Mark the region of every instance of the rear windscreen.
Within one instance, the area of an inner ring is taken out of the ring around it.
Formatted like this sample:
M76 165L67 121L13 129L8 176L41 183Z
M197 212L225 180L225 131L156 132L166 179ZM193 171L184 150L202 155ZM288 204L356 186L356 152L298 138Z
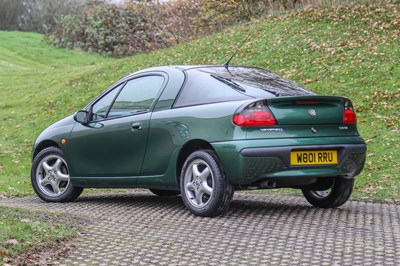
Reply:
M246 90L246 94L256 97L263 97L267 98L285 96L296 96L315 95L315 93L309 91L297 84L287 79L285 79L273 73L263 69L257 68L235 67L229 67L228 69L224 67L211 67L207 68L203 68L193 69L193 70L228 79L245 88Z

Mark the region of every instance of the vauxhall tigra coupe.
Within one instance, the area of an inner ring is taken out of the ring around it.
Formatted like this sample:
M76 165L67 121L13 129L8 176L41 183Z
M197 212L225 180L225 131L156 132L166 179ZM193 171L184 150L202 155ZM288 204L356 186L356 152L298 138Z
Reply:
M34 190L41 199L48 202L63 202L75 200L85 188L146 188L159 196L175 196L180 194L184 204L191 213L201 216L217 216L229 207L234 191L244 189L293 188L300 189L308 202L317 207L330 208L341 206L350 198L353 189L354 179L361 171L365 163L366 145L357 130L356 115L350 100L344 97L320 96L288 80L261 68L230 66L169 66L151 68L134 73L118 81L80 111L52 125L40 134L34 145L31 179Z

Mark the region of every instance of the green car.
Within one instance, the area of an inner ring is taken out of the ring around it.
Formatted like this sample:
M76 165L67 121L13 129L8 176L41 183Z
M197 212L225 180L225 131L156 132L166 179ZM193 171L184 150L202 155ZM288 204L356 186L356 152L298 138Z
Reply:
M288 80L261 68L230 66L171 66L152 68L133 73L114 84L80 111L52 125L40 134L34 145L31 179L34 190L41 199L48 202L63 202L75 200L85 188L147 188L159 196L175 196L180 194L187 209L197 216L215 216L228 209L235 190L249 189L300 188L308 202L317 207L330 208L341 206L351 197L355 178L365 165L366 145L357 130L355 113L351 101L345 97L319 96Z

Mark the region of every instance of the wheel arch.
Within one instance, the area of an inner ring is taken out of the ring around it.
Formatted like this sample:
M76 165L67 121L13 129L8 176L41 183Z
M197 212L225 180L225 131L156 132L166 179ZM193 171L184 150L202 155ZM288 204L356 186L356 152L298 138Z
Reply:
M60 147L55 141L47 139L40 142L34 149L33 155L32 156L32 160L34 160L34 159L39 152L47 148L52 147L60 148Z
M179 180L182 169L187 157L195 151L205 149L211 150L215 152L215 150L212 145L208 142L204 140L200 139L194 139L185 143L182 147L177 158L176 171L177 180L178 184L180 184Z

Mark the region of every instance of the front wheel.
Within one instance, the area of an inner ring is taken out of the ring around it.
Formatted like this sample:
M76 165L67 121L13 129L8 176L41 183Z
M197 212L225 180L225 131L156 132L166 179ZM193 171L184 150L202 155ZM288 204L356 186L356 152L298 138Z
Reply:
M75 200L83 192L83 188L73 186L71 183L67 164L60 149L56 147L50 147L39 152L33 161L31 172L31 183L36 194L43 200L49 202L66 202Z
M193 214L206 217L214 217L228 209L233 196L234 190L232 186L224 175L221 165L216 155L211 150L200 150L192 153L185 161L181 174L181 192L183 201L185 205Z
M331 184L329 188L326 187L323 189L312 188L311 186L302 188L302 192L307 201L314 206L322 208L333 208L338 207L344 204L350 197L352 193L354 185L354 179L347 179L336 177L332 179Z

